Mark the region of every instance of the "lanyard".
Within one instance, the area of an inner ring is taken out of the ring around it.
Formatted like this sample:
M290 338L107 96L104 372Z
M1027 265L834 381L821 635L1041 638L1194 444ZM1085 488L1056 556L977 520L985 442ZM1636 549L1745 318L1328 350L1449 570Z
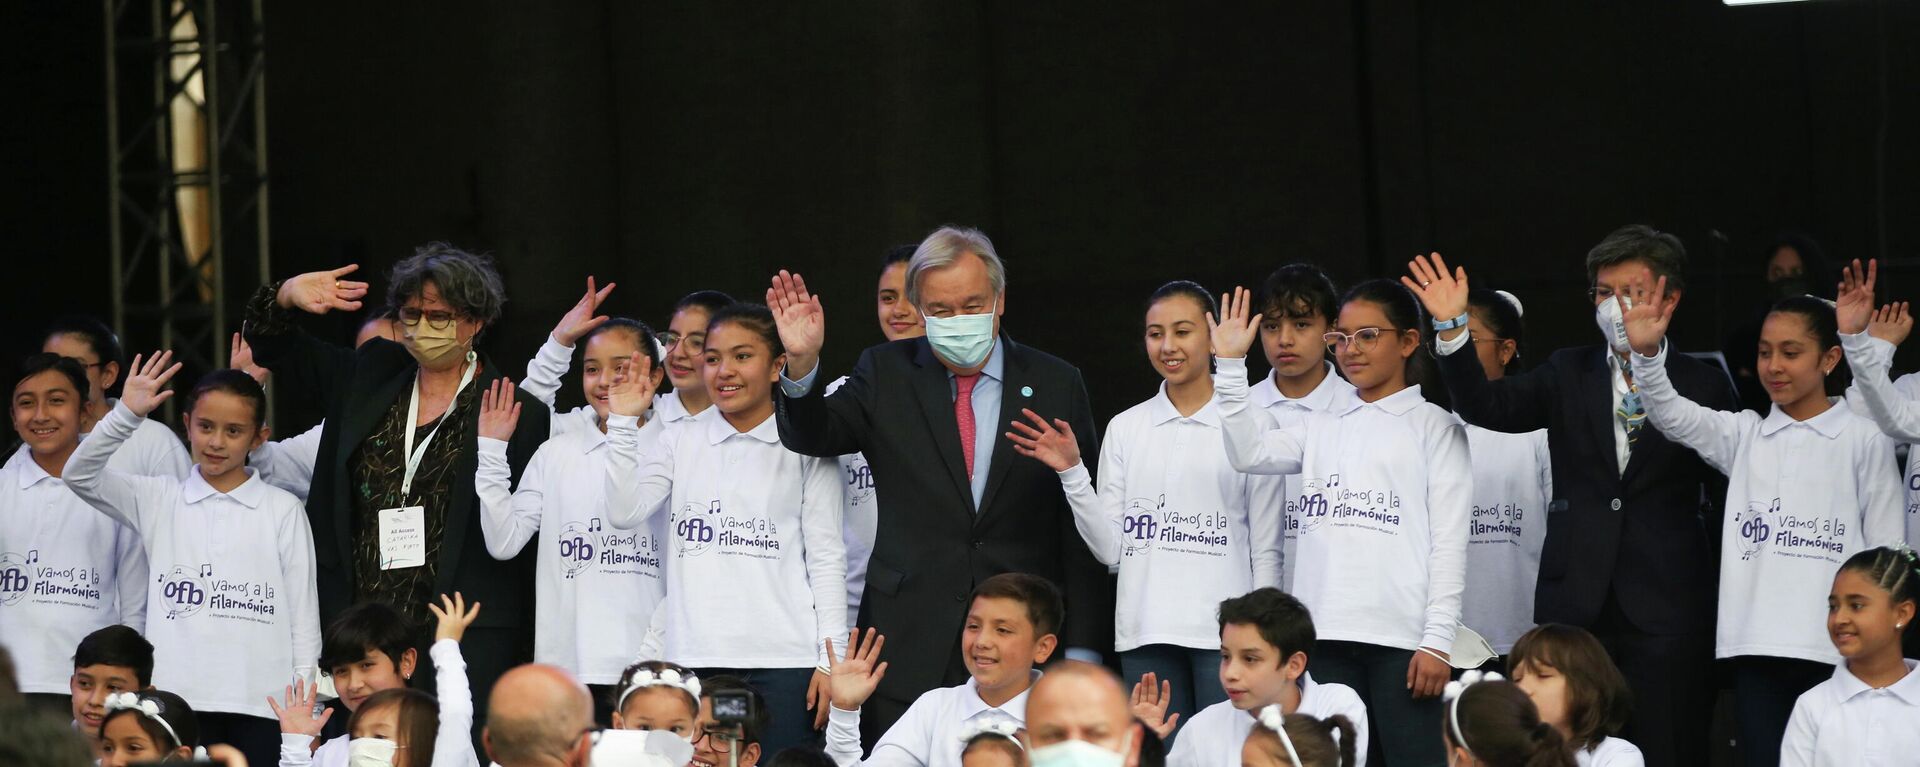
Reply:
M411 485L430 442L447 420L445 413L416 449L414 445L414 440L420 395L419 374L416 379L411 392L408 413L404 431L403 449L407 458L403 475L401 503L405 504L409 496ZM458 387L450 400L446 412L451 413L457 403L458 396L473 379L477 363L469 359L466 365Z

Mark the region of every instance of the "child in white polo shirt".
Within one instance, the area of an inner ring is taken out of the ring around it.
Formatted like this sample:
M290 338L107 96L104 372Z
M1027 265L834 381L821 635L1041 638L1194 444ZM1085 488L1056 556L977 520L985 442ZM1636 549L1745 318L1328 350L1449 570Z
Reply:
M235 369L207 373L187 398L185 420L196 468L181 480L131 476L107 469L108 459L152 410L174 394L162 388L180 368L165 351L144 362L137 357L120 403L83 443L68 464L67 481L74 492L101 512L137 532L152 569L145 634L156 648L155 683L180 694L199 710L202 730L210 742L229 742L263 765L276 760L279 748L278 726L265 700L295 678L311 679L320 644L311 534L303 507L292 495L266 484L244 466L249 451L266 439L264 392L254 379Z
M1040 674L1034 667L1045 663L1057 646L1057 633L1065 615L1059 591L1048 579L1021 573L1005 573L985 579L975 588L960 640L964 663L971 677L966 684L929 691L916 700L862 761L859 723L861 706L872 695L887 667L878 658L885 640L870 629L862 640L856 632L849 636L844 658L833 658L832 707L826 737L827 753L842 767L856 764L925 767L960 767L969 738L988 729L1024 729L1028 693Z
M1920 556L1905 548L1874 548L1856 553L1838 570L1828 597L1827 631L1843 660L1828 679L1802 695L1794 706L1781 749L1780 762L1784 767L1885 767L1913 764L1920 752L1920 662L1901 657L1902 636L1915 633L1916 609L1920 607Z
M1229 699L1202 710L1182 728L1167 759L1172 767L1205 767L1236 763L1261 710L1278 705L1282 714L1305 714L1325 719L1339 714L1352 724L1357 766L1365 764L1368 741L1367 709L1353 689L1337 683L1316 683L1306 670L1316 640L1314 623L1306 607L1293 596L1269 587L1225 600L1219 606L1220 665L1219 679ZM1150 716L1148 726L1164 727Z

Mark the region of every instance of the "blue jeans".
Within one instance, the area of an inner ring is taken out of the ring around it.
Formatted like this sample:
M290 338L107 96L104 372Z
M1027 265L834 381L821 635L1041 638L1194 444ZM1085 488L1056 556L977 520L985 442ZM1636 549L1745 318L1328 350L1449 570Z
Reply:
M1317 683L1340 683L1352 688L1366 705L1369 721L1369 749L1366 764L1399 767L1439 767L1447 762L1440 729L1444 710L1440 697L1414 699L1406 686L1408 669L1414 651L1354 642L1321 640L1309 658L1309 671Z
M701 668L694 671L702 680L712 676L727 675L741 678L763 697L769 717L769 727L760 737L761 753L765 759L791 746L820 744L822 737L812 726L814 716L807 709L807 694L814 668L794 669L747 669Z
M1161 680L1171 682L1172 703L1168 706L1168 715L1179 714L1181 723L1188 721L1200 710L1227 699L1219 679L1220 653L1216 648L1203 650L1167 644L1152 644L1121 652L1120 657L1124 683L1129 689L1147 673L1154 673Z

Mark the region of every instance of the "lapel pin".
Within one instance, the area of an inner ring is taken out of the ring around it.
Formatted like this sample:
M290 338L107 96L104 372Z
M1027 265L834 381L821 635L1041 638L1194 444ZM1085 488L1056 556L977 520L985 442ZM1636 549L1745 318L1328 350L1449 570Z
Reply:
M1024 397L1030 397L1033 395L1033 391L1032 387L1028 386L1023 386L1021 389L1021 395Z

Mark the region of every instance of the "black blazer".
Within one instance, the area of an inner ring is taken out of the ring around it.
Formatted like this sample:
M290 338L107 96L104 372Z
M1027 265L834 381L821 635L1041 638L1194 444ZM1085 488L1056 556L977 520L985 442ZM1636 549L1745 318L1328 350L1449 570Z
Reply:
M1669 441L1649 422L1641 433L1623 475L1616 466L1610 370L1603 345L1559 350L1534 370L1488 382L1477 356L1468 348L1437 359L1457 413L1467 422L1494 431L1521 433L1548 428L1555 497L1548 511L1535 604L1535 621L1592 626L1610 590L1627 618L1641 631L1657 634L1710 633L1714 628L1717 572L1716 552L1726 480L1688 448ZM1679 394L1708 408L1734 410L1737 401L1725 372L1681 353L1669 352L1665 368Z
M277 335L246 334L257 362L278 376L301 379L319 399L326 416L306 508L314 539L320 613L323 623L353 604L355 591L352 550L354 531L349 462L352 454L395 402L406 396L419 366L401 344L376 338L355 351L331 345L296 330ZM436 589L447 595L459 590L469 602L486 603L475 626L532 629L534 546L507 562L490 557L479 525L480 507L471 478L477 473L477 406L467 414L475 422L459 455L438 565ZM530 457L549 434L549 409L522 390L515 390L523 410L508 449L512 483L516 484ZM483 358L480 371L469 386L483 390L502 376L498 368Z
M807 397L778 397L778 426L783 445L800 454L825 457L863 451L873 471L878 497L878 525L859 618L861 624L878 628L888 639L890 669L879 691L897 701L911 701L928 689L961 681L959 640L972 588L986 577L1013 570L1045 576L1062 588L1068 610L1060 644L1104 651L1112 647L1113 597L1105 568L1097 563L1078 534L1058 474L1038 461L1018 455L1005 434L1023 407L1070 423L1090 467L1098 455L1092 414L1082 375L1067 362L1001 337L995 354L1005 354L1001 413L997 423L977 425L998 430L981 507L976 515L959 439L948 372L923 338L891 342L864 350L847 381L831 396L823 396L826 380L818 376Z

